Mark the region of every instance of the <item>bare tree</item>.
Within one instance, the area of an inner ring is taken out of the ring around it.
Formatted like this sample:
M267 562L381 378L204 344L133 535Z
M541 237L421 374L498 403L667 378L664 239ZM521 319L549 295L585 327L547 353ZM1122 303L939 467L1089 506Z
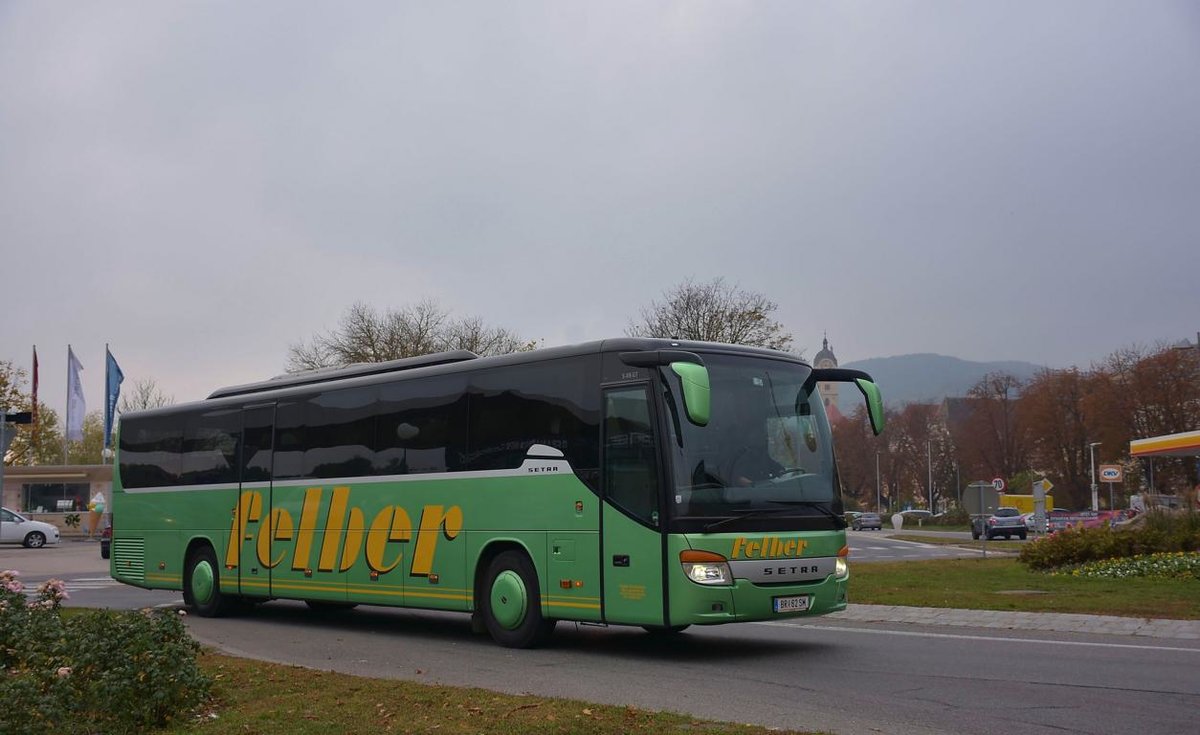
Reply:
M130 386L122 389L122 395L118 410L122 413L150 409L174 404L174 397L164 394L153 377L134 381Z
M973 400L973 410L964 433L963 449L989 475L1009 478L1027 466L1026 432L1023 419L1016 411L1023 383L1013 375L1002 372L986 374L968 393Z
M524 341L515 334L503 328L486 326L479 317L470 317L451 323L446 328L444 336L446 349L466 349L482 355L504 354L521 351L528 351L534 349L535 343L531 341Z
M695 283L690 279L665 292L662 301L653 301L650 306L642 309L640 323L631 322L625 333L630 336L653 337L709 341L789 350L794 339L781 324L769 317L779 306L762 294L743 290L719 277L705 283Z
M381 312L363 303L356 303L347 310L336 329L327 333L315 335L311 340L290 346L286 370L293 372L363 363L379 362L455 349L468 349L482 355L493 355L533 349L533 343L524 341L507 329L486 326L479 317L453 319L449 311L429 299L413 305Z

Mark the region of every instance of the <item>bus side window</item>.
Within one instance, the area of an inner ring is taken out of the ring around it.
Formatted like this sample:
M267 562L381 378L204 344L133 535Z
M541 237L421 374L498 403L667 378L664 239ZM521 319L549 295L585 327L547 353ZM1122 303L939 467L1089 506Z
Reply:
M609 390L605 395L604 480L605 498L647 525L656 525L658 474L655 437L650 415L647 393L644 387Z
M373 473L383 475L426 474L459 471L462 467L466 441L467 401L465 396L466 380L463 375L447 375L399 382L381 386L378 402Z
M120 472L123 486L129 488L176 486L179 481L182 455L181 450L183 429L182 423L177 416L124 419L120 436Z

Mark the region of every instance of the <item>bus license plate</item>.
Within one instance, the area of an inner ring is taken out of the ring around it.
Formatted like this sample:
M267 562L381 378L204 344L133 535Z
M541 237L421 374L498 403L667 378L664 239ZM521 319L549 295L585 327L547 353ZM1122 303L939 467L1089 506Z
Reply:
M811 597L807 595L800 596L778 597L773 598L774 612L779 613L800 612L809 610Z

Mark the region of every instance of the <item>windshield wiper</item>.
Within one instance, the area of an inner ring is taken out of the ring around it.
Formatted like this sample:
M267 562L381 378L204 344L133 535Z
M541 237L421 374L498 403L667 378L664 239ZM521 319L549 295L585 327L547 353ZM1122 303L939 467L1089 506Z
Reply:
M717 528L739 520L766 515L773 515L791 511L787 508L765 508L752 510L736 511L737 515L721 519L708 524L703 529L705 533L711 532Z
M793 505L798 505L815 509L832 519L839 525L839 528L843 529L847 527L845 519L832 511L824 504L817 501L778 501Z
M803 501L773 500L769 502L785 506L798 506L813 509L834 520L837 528L843 529L848 526L843 518L829 509L825 504L817 501ZM743 511L737 515L719 520L705 526L704 531L708 532L735 521L757 516L770 515L786 512L791 509L786 508L769 508Z

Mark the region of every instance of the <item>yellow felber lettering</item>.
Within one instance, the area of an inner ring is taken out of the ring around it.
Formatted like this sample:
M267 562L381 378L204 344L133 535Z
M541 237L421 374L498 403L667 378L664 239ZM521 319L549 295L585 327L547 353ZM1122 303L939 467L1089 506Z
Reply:
M319 512L323 490L319 486L306 489L302 507L299 531L291 569L298 571L309 569L309 559L315 533L316 520Z
M777 537L769 536L757 541L751 541L743 537L735 538L730 559L745 558L771 558L801 556L808 542L802 539L789 539L785 540Z
M333 571L335 561L342 538L342 531L344 527L346 510L348 504L350 488L345 486L338 486L333 489L329 512L323 536L322 546L318 563L318 570L324 572Z
M265 527L259 530L257 545L257 553L260 564L267 568L274 568L282 562L287 553L286 549L282 550L276 558L271 559L271 541L290 541L293 537L293 527L291 515L284 509L276 508L269 514Z
M428 505L423 508L412 567L409 573L413 576L428 576L431 572L434 553L436 546L439 526L446 540L453 540L461 532L463 524L463 514L459 506L452 506L444 512L442 505Z
M377 515L373 521L367 535L366 548L366 559L371 570L381 574L389 572L397 566L403 558L402 550L390 564L383 560L387 543L392 542L409 542L411 538L411 521L406 511L401 507L388 505L384 507Z
M232 521L225 562L227 568L236 568L240 563L241 546L244 541L252 538L246 534L247 527L250 522L260 521L262 509L262 498L261 493L254 491L248 491L241 494L236 512Z
M738 537L735 541L731 557L735 559L740 557L743 548L746 543L746 539L742 537Z
M341 560L340 571L347 571L352 567L361 548L364 536L364 516L360 508L354 506L350 511L346 532L346 538Z

